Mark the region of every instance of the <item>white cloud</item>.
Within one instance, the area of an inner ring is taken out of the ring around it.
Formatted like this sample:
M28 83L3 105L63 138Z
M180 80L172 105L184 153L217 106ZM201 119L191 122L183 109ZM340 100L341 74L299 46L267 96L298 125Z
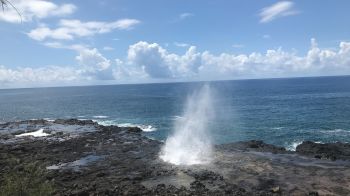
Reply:
M195 74L198 70L200 66L200 53L195 52L197 47L191 46L184 55L180 55L169 53L163 48L156 43L151 44L146 42L142 42L142 41L130 46L128 52L128 63L134 65L138 66L146 72L150 77L155 78L169 78L188 77Z
M80 66L79 69L81 70L81 74L89 78L89 79L106 80L113 80L114 78L113 73L113 69L111 66L111 61L106 58L95 48L91 49L85 48L81 49L79 49L79 55L75 57L77 61Z
M338 50L322 49L318 47L315 39L311 39L311 49L304 56L299 55L295 52L288 52L281 49L271 49L263 53L254 52L249 54L236 54L223 53L216 55L212 54L208 51L201 53L196 51L195 47L191 46L184 55L170 53L156 43L150 44L146 42L140 42L130 46L128 53L128 63L133 65L134 70L136 65L150 77L155 78L184 78L199 77L204 78L209 77L213 79L228 78L250 78L273 77L309 76L316 75L336 75L350 73L350 42L341 42Z
M174 45L178 47L189 47L190 45L186 43L176 42L174 42Z
M242 44L233 44L232 47L237 48L244 48L246 46Z
M181 13L179 16L179 20L183 20L194 16L194 14L192 13Z
M41 82L64 81L72 81L81 79L79 74L78 71L72 68L68 67L64 67L52 66L37 68L28 68L30 67L11 69L12 68L7 68L4 66L0 66L0 82L1 84L12 83L21 82L19 83L32 82Z
M114 48L109 46L105 46L104 48L103 46L103 50L108 51L113 51L114 49Z
M259 14L260 18L261 16L260 22L262 23L266 23L270 22L275 19L278 18L286 16L294 15L299 13L298 11L294 9L294 2L288 1L280 1L268 7L263 8Z
M262 37L265 39L270 39L272 37L268 34L264 34Z
M35 40L42 41L50 38L58 40L72 40L77 37L85 37L92 36L98 34L108 33L114 30L127 30L133 28L135 25L140 23L140 21L135 19L122 19L112 22L102 22L96 21L82 22L79 20L60 20L59 27L55 29L52 29L46 26L42 26L32 30L28 34L28 36Z
M5 84L12 83L38 82L45 83L49 82L74 81L105 80L113 80L115 79L113 75L116 66L112 67L110 61L106 58L95 48L90 49L85 46L81 45L64 45L58 42L52 42L48 43L45 43L45 45L56 48L61 48L73 50L79 54L76 57L77 65L73 66L48 66L36 68L27 67L11 68L7 68L4 66L0 66L0 87Z
M303 55L299 55L295 52L290 52L280 49L270 49L263 53L255 52L248 54L233 54L227 53L213 54L208 51L198 52L194 46L189 47L187 51L183 54L171 53L156 43L149 43L141 41L129 46L127 57L123 60L118 59L111 61L105 57L96 49L81 45L64 45L58 42L50 42L45 44L51 47L71 49L77 52L77 65L64 67L52 66L37 68L7 68L0 65L0 86L10 83L17 82L39 82L62 81L91 81L95 80L99 81L112 80L117 82L122 80L127 81L140 82L152 79L167 81L174 79L191 80L200 79L205 80L251 78L282 77L329 75L339 75L350 74L350 42L340 42L338 49L323 49L319 47L315 39L311 39L311 45L309 50Z
M9 5L4 11L5 12L0 12L0 20L7 22L13 23L28 22L32 21L35 18L41 19L54 16L63 16L71 14L76 10L76 6L72 4L64 4L58 5L50 1L44 0L12 0L10 1L13 5L17 9L21 16L19 16L17 12L14 8Z
M175 19L170 22L174 22L174 23L183 21L195 16L193 13L186 12L184 13L180 13L179 16L178 14L176 18L173 18Z

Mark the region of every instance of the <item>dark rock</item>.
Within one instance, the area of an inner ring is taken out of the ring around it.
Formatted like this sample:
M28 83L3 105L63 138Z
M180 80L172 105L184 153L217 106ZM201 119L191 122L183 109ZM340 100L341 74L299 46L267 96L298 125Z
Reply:
M142 131L143 130L138 127L131 127L127 128L128 133L129 132L136 133L141 133Z
M248 141L243 141L234 143L226 144L225 144L218 146L219 149L228 150L228 151L233 150L251 150L259 152L263 152L280 153L287 153L286 149L284 147L280 147L270 144L264 143L263 141L257 140L252 140Z
M333 161L339 159L346 160L350 160L350 144L340 143L329 143L325 144L315 143L310 141L306 141L301 144L297 146L296 151L298 154L310 156L321 159L328 159Z
M50 130L49 126L56 123L63 125L77 125L78 130L84 130L86 125L91 130L96 128L96 131L80 133L76 135L54 129L52 135L46 138L24 138L17 141L0 143L0 190L5 176L10 173L22 173L27 171L26 166L30 163L38 163L44 170L42 174L45 179L53 183L56 188L54 195L309 195L318 195L314 187L325 188L335 195L350 195L348 167L332 169L315 167L308 167L309 161L301 162L306 165L299 167L296 161L290 162L288 157L297 157L295 153L287 151L283 148L254 140L216 146L213 153L216 153L215 161L207 166L177 166L166 163L159 159L159 153L163 144L162 142L150 139L141 134L142 129L135 127L101 126L92 121L82 121L75 119L59 119L53 122L49 122L41 120L30 121L31 129L35 130L39 127ZM298 153L322 158L337 159L348 156L347 152L350 148L347 144L320 145L312 143L306 143L297 148ZM0 129L18 125L18 122L1 124ZM321 173L323 180L316 180ZM46 166L52 169L45 170ZM315 183L326 183L324 184L310 184Z
M91 120L86 120L70 119L57 119L53 122L57 124L72 125L83 125L81 126L88 125L92 125L96 126L99 125L95 122Z
M307 195L312 196L319 196L318 192L309 192L309 194Z

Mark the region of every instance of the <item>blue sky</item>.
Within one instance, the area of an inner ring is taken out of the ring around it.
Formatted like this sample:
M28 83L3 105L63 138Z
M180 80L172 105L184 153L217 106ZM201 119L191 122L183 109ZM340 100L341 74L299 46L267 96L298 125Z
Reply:
M304 1L249 0L245 1L161 0L138 1L134 0L111 0L95 1L91 0L59 1L37 0L11 0L21 14L22 18L10 7L0 14L1 45L0 50L0 88L18 87L134 83L256 78L337 75L350 74L350 46L349 1L318 1L314 0Z

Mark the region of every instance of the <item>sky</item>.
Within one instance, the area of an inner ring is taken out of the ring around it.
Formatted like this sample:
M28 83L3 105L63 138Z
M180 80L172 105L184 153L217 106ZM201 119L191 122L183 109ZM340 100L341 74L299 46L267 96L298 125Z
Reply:
M247 0L243 1L213 0L89 0L60 1L38 0L9 0L17 11L9 5L0 13L0 88L112 84L162 82L241 79L341 75L350 75L350 0L307 0L284 1L268 0Z

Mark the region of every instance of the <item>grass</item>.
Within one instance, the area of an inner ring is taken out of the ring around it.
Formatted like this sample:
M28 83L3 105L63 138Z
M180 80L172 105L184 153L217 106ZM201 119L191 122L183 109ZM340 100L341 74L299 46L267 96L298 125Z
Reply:
M12 166L19 165L12 169L1 177L2 178L0 188L0 196L43 196L52 195L55 190L52 182L49 182L45 177L45 169L42 169L38 163L20 164L19 160L13 159L8 162L11 162Z

